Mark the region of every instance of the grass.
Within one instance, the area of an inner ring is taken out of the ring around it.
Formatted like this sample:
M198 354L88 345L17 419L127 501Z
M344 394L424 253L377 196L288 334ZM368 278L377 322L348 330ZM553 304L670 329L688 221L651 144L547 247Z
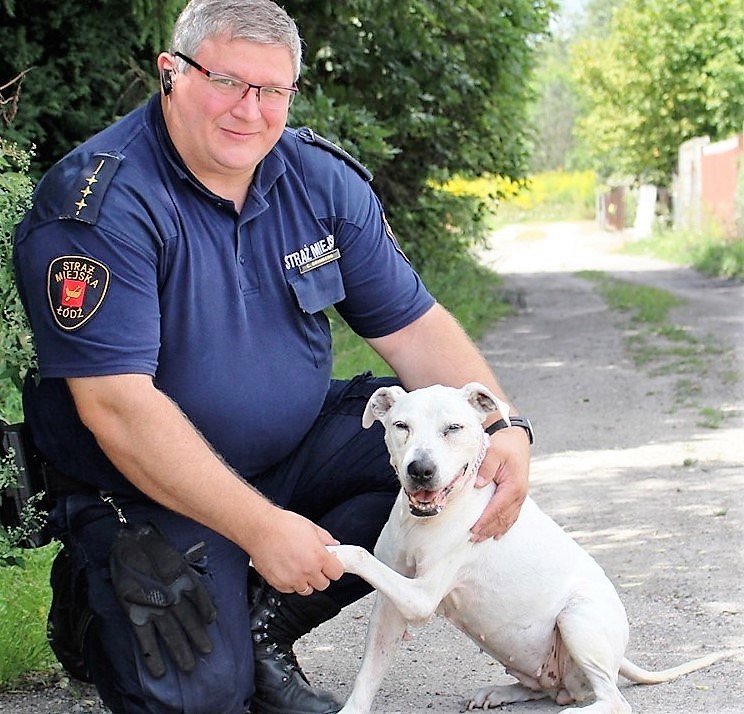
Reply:
M709 336L704 340L699 339L686 330L670 322L670 310L684 303L679 298L663 290L653 287L621 280L598 271L583 271L577 275L593 282L611 309L629 314L629 330L626 336L626 346L635 365L640 369L644 369L652 376L677 375L674 389L676 405L697 404L704 394L700 378L709 374L712 369L718 369L725 360L725 352L714 336ZM702 406L700 426L712 429L721 428L726 413L717 409ZM734 378L731 370L725 370L718 375L725 384Z
M744 240L724 237L719 230L712 227L697 233L667 229L657 231L647 238L636 241L627 246L626 250L631 253L646 254L682 265L691 265L705 275L736 280L744 280Z
M12 682L28 672L50 670L56 661L46 639L46 621L51 595L48 579L51 562L58 549L56 543L42 548L24 552L25 567L0 567L0 663L0 685Z
M596 283L608 304L614 310L633 313L631 319L635 322L649 323L657 326L666 321L670 309L682 304L681 300L667 292L653 287L632 283L609 277L605 273L597 271L582 271L578 275Z

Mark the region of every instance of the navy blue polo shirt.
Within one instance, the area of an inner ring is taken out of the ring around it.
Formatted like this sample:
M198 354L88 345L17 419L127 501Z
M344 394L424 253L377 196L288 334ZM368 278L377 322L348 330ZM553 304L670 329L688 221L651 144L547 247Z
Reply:
M118 489L126 485L77 417L63 378L134 373L153 375L156 386L172 398L226 461L248 479L291 453L317 417L330 382L332 354L329 324L324 310L333 306L360 336L373 338L396 332L424 314L435 302L398 248L370 185L350 162L288 130L259 166L242 212L201 185L182 164L167 135L158 96L77 148L51 169L37 187L33 207L17 230L15 261L19 287L31 321L38 351L40 382L28 381L24 397L25 415L43 452L65 473L100 487Z

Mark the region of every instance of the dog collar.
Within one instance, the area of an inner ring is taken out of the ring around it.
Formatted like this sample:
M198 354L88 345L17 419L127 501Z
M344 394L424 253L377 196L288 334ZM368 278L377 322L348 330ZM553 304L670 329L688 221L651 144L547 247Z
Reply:
M529 439L529 444L533 446L535 439L534 431L530 421L528 418L519 416L510 416L508 423L505 419L500 419L489 426L485 430L486 433L491 435L498 431L511 426L515 426L523 428L527 432Z

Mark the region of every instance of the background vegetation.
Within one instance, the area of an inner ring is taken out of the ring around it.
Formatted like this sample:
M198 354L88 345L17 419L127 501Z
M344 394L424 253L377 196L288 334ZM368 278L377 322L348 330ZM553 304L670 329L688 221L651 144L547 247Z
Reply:
M708 135L713 142L741 132L744 114L744 0L691 0L679 4L660 0L587 0L584 14L559 27L533 81L540 87L541 101L535 106L538 136L533 157L535 168L580 167L593 168L601 181L613 176L669 187L679 145L691 137ZM551 160L546 162L546 147L551 147Z

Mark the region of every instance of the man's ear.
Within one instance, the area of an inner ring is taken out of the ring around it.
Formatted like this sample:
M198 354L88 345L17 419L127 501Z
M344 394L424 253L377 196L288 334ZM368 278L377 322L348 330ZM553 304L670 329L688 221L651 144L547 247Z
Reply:
M402 388L396 385L388 387L381 387L374 392L369 399L362 417L362 426L367 429L373 424L375 420L382 420L398 398L407 392Z

